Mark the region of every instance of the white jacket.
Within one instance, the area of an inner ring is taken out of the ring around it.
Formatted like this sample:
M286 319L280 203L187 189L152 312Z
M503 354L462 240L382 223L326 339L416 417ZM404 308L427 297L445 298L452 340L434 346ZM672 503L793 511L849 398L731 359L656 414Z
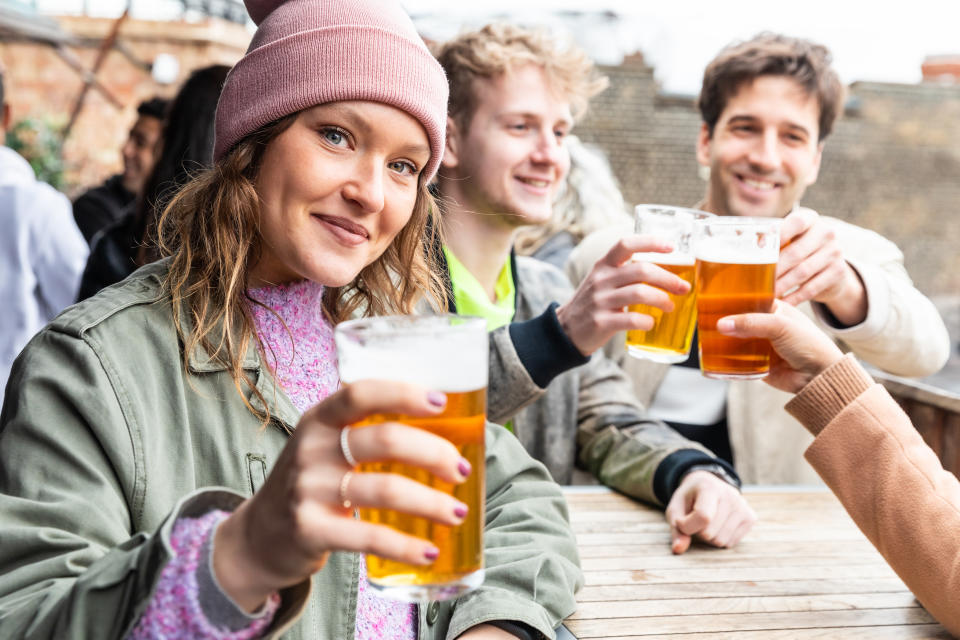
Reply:
M799 307L844 349L872 365L895 375L912 377L930 375L943 367L950 355L949 337L943 321L932 302L914 287L904 265L903 255L896 245L875 232L833 218L821 217L833 225L847 261L860 275L867 292L868 312L864 322L841 330L828 323L821 304L805 303ZM819 476L801 456L813 440L812 436L782 408L793 395L778 391L760 381L735 381L728 384L727 419L735 466L744 484L820 484ZM623 333L614 337L605 348L630 376L640 401L649 407L669 367L626 356ZM566 272L576 286L586 277L595 263L623 234L633 232L629 226L600 230L585 238L570 255Z
M0 270L0 391L4 388L13 361L32 336L62 310L74 301L88 253L88 247L74 221L70 202L65 196L47 184L37 181L34 172L26 160L8 147L0 146Z

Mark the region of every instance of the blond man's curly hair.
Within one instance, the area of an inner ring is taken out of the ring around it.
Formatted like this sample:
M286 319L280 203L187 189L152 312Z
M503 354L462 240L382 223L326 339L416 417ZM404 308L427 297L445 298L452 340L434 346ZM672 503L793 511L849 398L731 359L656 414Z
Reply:
M599 74L593 63L582 49L565 43L544 30L499 23L485 26L478 30L464 33L455 38L436 47L434 53L447 74L450 87L448 113L461 128L467 129L477 106L475 80L493 78L521 66L532 63L543 69L553 89L569 100L574 118L579 119L585 114L590 99L608 86L607 78Z

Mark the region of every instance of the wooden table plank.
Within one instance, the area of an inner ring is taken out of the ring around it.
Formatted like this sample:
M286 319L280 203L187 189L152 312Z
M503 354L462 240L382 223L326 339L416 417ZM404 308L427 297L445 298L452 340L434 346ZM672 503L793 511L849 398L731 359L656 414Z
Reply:
M577 537L586 584L578 595L578 611L565 623L578 639L624 640L633 638L778 640L784 638L950 638L946 631L930 617L854 524L833 495L822 488L744 490L760 521L735 549L717 549L697 543L688 553L677 557L669 552L670 533L662 512L601 488L586 488L567 492L572 524Z
M722 555L754 555L767 554L776 556L786 554L813 555L826 552L822 541L756 541L748 537L732 549L722 550ZM628 558L634 556L663 556L664 546L659 543L646 544L598 545L583 546L579 548L581 560L593 558ZM865 538L857 539L831 541L829 548L830 553L843 554L875 553L874 548ZM683 557L695 557L705 561L718 555L718 549L708 545L694 543Z
M782 568L789 567L827 566L833 563L841 563L845 565L874 565L877 561L876 551L865 549L857 553L823 553L819 554L785 553L781 555L730 553L724 550L692 556L684 555L680 561L662 554L653 554L649 553L610 558L581 558L581 566L584 571L643 570L685 567L695 568L710 567L724 568L743 567Z
M577 595L578 602L611 602L641 599L695 598L713 596L782 596L851 593L887 593L904 591L906 587L899 578L839 579L756 581L731 581L706 585L698 583L683 583L586 586Z
M584 576L587 585L611 585L639 583L666 583L689 582L706 583L736 581L755 581L797 579L886 578L897 576L887 565L875 564L871 565L791 567L776 568L756 567L688 568L621 571L585 571Z
M791 596L732 597L696 597L695 610L697 614L798 612L889 608L911 608L920 606L913 594L906 591L879 594L867 593ZM690 615L694 608L688 598L582 603L570 620L609 618L632 618L663 615Z
M950 640L954 638L939 624L923 625L841 628L801 629L746 631L740 631L732 633L690 633L670 634L670 640ZM650 640L650 636L608 636L603 640Z
M631 634L636 636L667 635L672 633L713 632L728 632L837 627L856 627L925 624L934 622L928 613L920 608L863 609L839 611L819 611L772 613L693 615L611 619L572 620L565 623L578 639L601 638Z

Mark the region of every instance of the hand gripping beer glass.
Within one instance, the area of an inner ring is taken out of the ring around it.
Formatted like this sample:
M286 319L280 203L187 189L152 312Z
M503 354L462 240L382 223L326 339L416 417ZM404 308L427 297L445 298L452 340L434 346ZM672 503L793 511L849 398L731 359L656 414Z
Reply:
M428 418L412 418L395 415L374 415L353 426L359 428L388 421L396 421L429 431L450 440L474 469L464 483L456 485L439 480L427 471L400 463L384 462L359 465L359 472L393 473L405 476L437 490L446 492L468 505L469 511L465 522L453 527L387 509L360 508L360 516L364 521L387 525L401 532L432 541L439 550L438 558L429 566L415 566L367 555L368 582L383 595L395 599L417 602L453 598L479 586L484 578L482 533L484 524L486 391L488 375L488 339L485 320L478 318L449 315L433 316L388 316L343 322L335 328L340 378L345 385L365 378L404 381L446 393L447 406L441 415Z
M674 305L672 313L646 305L631 305L628 310L652 316L654 323L652 330L627 330L626 343L628 353L632 356L662 363L675 363L685 361L689 355L695 324L696 311L695 276L695 256L693 252L694 224L697 220L713 218L713 214L691 209L661 205L644 204L635 207L635 229L637 233L654 236L671 242L675 247L672 253L636 253L631 260L652 263L676 275L691 285L690 291L684 295L667 294Z
M766 376L770 369L771 349L769 340L731 337L721 334L716 330L717 320L728 315L772 311L776 267L779 255L779 219L726 216L697 222L695 236L696 250L698 329L701 371L706 377L726 379L758 379Z

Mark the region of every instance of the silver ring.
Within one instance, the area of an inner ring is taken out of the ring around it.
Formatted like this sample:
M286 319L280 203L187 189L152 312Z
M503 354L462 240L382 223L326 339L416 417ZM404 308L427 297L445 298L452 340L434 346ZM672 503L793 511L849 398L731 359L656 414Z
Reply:
M348 470L344 474L340 482L339 489L339 496L343 509L350 509L352 506L352 502L347 498L346 493L351 479L353 475L353 471Z
M349 425L341 429L340 436L340 444L341 452L345 460L350 467L355 467L359 464L351 452L348 441L348 436L350 429Z

